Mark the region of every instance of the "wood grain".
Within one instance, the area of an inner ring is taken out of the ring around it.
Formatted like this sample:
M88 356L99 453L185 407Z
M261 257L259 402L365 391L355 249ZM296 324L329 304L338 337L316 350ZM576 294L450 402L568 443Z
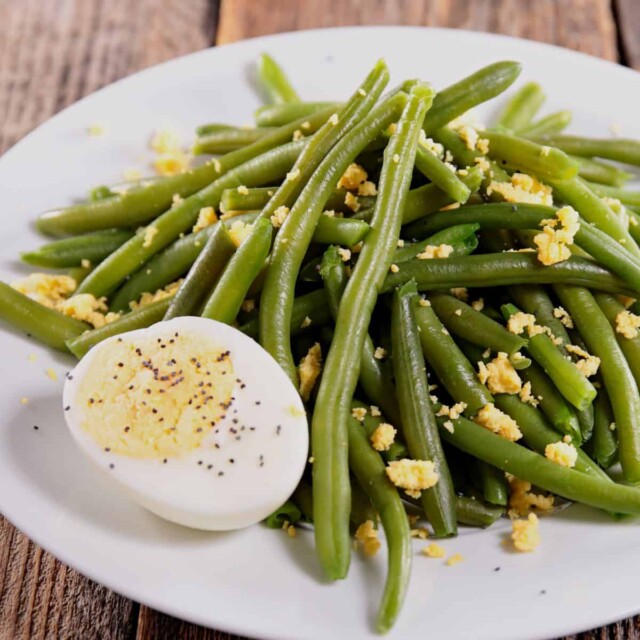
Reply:
M620 60L640 68L640 7L637 0L484 0L243 0L65 0L0 0L0 152L15 142L35 126L79 98L115 80L150 65L217 43L221 44L255 36L300 29L349 25L388 24L427 25L495 32L557 44L611 60ZM192 625L133 603L88 580L42 551L4 520L0 519L0 640L40 638L139 640L234 640L235 636ZM640 617L564 640L640 640Z
M616 32L609 0L537 0L533 2L518 0L364 0L308 0L300 3L290 0L271 0L267 3L250 0L224 0L221 4L219 27L216 42L220 44L257 36L295 30L335 26L388 24L448 27L500 33L551 43L585 52L610 60L617 60Z
M621 52L621 57L625 64L634 68L640 71L640 2L637 0L613 0L613 6L614 14L617 20L619 35L619 45Z

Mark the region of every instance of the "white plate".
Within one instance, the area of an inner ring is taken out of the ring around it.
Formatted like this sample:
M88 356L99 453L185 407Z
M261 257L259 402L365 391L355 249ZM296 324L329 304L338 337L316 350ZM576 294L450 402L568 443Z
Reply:
M135 505L102 478L76 448L64 426L61 402L62 381L53 382L44 373L50 366L62 377L73 361L33 345L27 338L0 331L0 412L0 511L31 538L78 571L137 601L196 623L260 638L355 639L372 637L371 624L383 584L385 556L366 562L355 556L348 580L330 586L321 578L309 532L295 539L261 527L218 535L192 531L165 523ZM40 210L84 196L89 186L119 181L123 167L144 166L151 130L168 124L190 134L196 124L209 121L249 122L258 100L248 80L252 64L260 52L268 51L281 61L302 95L309 99L345 98L380 55L388 61L395 82L408 77L424 77L440 88L483 65L503 58L523 61L522 80L541 80L550 98L544 109L575 108L574 132L607 135L610 124L619 124L624 134L640 137L636 106L640 103L640 77L632 71L583 55L527 41L460 31L389 27L309 31L257 39L197 53L139 73L85 99L60 114L26 138L0 160L1 279L27 272L16 261L17 253L39 243L29 224ZM466 562L455 567L418 555L422 543L416 543L413 574L405 608L390 637L520 639L559 636L607 623L639 612L640 529L633 523L615 523L594 510L574 507L541 523L543 542L534 554L512 554L500 544L510 526L504 521L484 532L464 530L458 539L443 542L448 552L461 552ZM92 139L86 133L87 125L102 121L108 129L104 138Z

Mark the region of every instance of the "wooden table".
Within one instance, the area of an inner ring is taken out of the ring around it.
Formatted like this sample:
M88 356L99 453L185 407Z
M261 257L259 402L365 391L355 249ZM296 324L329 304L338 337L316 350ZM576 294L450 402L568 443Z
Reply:
M203 48L260 35L292 30L343 25L399 24L450 27L501 33L558 44L640 69L640 4L635 0L381 0L125 0L0 0L0 151L4 151L42 121L87 94L139 69ZM86 579L37 547L5 520L0 518L0 640L28 638L175 640L228 640L235 637L186 623L130 601ZM609 640L640 639L640 616L572 638Z

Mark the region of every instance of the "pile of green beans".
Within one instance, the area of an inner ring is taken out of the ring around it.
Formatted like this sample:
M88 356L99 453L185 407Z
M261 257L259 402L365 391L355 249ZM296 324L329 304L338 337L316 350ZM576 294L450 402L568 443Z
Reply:
M491 128L453 122L469 110L507 91L521 71L519 62L498 61L438 91L422 80L408 80L384 94L390 74L384 61L378 61L350 97L340 101L303 101L277 61L263 53L255 73L259 92L267 102L254 113L255 128L215 122L199 125L191 152L205 157L198 166L178 175L153 177L130 184L93 187L87 201L43 213L35 226L52 240L21 255L24 263L76 279L75 292L99 298L113 314L94 327L74 317L43 289L0 283L0 319L18 332L80 359L104 339L180 316L197 315L236 326L270 353L297 387L299 362L311 344L319 343L325 364L306 403L311 429L310 462L294 494L264 522L268 527L313 526L319 563L331 581L347 577L355 534L363 524L383 527L388 550L387 575L374 628L388 632L401 612L414 556L409 515L425 521L436 538L454 538L462 526L488 527L506 513L519 515L507 473L532 484L535 490L618 514L640 514L640 394L640 304L640 193L624 187L633 174L618 165L640 166L640 142L565 135L573 115L565 110L538 117L546 99L542 86L530 81L514 91ZM418 476L391 480L398 463L434 471L438 480L413 488ZM544 199L516 187L515 173L528 174L546 189ZM564 229L560 209L570 206L577 212L575 227ZM616 483L607 471L619 462L625 484ZM558 448L574 447L567 461L553 458Z

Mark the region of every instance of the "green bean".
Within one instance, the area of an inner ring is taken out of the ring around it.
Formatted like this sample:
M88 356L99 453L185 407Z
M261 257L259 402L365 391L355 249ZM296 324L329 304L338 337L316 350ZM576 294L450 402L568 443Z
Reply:
M354 127L335 140L335 146L324 156L315 156L310 167L317 168L309 178L276 237L261 298L260 315L260 343L276 360L297 386L297 372L291 353L289 341L289 318L295 285L300 267L325 203L340 177L358 154L370 140L397 118L399 111L406 101L406 94L398 94L384 100L364 117L363 109L352 110L350 105L344 109L360 112L360 119L348 118ZM363 84L366 95L361 100L375 99L374 90L369 85L377 86L375 94L380 93L388 76L386 69L379 63ZM348 104L356 104L357 91Z
M497 121L497 125L518 133L529 126L545 100L545 96L544 92L539 84L535 82L529 82L521 87L512 97L507 103L500 116Z
M351 400L357 383L360 360L369 323L381 283L399 238L401 215L409 186L421 124L433 98L433 89L419 84L413 87L396 129L385 152L375 211L372 224L340 304L333 340L326 359L312 421L312 455L316 458L313 466L314 516L317 549L326 574L333 578L345 577L349 564L350 548L348 533L348 513L349 495L346 432ZM363 146L370 138L369 134L360 136L357 126L349 138L361 137ZM346 156L347 165L352 155L352 143L347 137ZM327 179L331 172L318 170ZM401 98L403 94L398 94L389 100ZM334 161L332 152L326 159ZM336 184L332 177L330 184Z
M538 205L496 203L463 207L455 212L455 222L459 224L477 223L484 229L532 229L540 227L545 219L553 218L557 212L554 208ZM607 267L622 277L633 287L640 281L640 260L628 250L631 242L635 245L632 239L622 244L618 243L618 238L612 238L597 227L583 220L575 236L575 243ZM412 224L405 232L416 237L422 237L448 227L451 223L451 216L446 212L439 212L426 217Z
M94 267L88 266L84 267L80 266L68 269L67 274L70 277L76 282L76 285L78 285L90 274Z
M412 279L416 279L419 290L428 291L463 287L501 286L532 283L549 284L559 282L633 296L638 295L610 271L588 260L582 258L572 257L565 261L549 266L542 266L534 254L524 253L499 253L495 254L474 255L443 259L413 260L400 263L398 269L386 276L380 292L384 293Z
M543 180L568 180L577 175L579 168L576 162L572 160L562 151L553 147L546 148L530 140L508 134L490 131L483 131L482 136L489 141L489 156L497 160L505 162L516 167L522 171L533 174Z
M456 515L458 523L466 525L486 528L490 526L500 518L505 513L503 508L488 505L479 500L463 496L457 496L456 501Z
M415 167L419 171L451 198L455 202L466 202L472 192L461 179L437 156L423 147L419 147L416 156Z
M250 287L262 268L269 252L272 234L271 222L263 218L259 218L254 224L253 231L242 243L226 265L206 302L201 316L229 324L234 322ZM237 277L238 270L232 268L235 262L243 265L241 278Z
M332 317L325 293L322 289L320 289L297 297L294 301L291 319L291 337L296 336L308 327L312 327L321 326L331 321ZM257 315L240 327L242 332L257 340L259 333L259 323ZM312 323L307 325L307 317Z
M561 441L561 435L550 426L541 412L515 395L497 394L495 398L495 403L498 408L516 421L523 435L523 439L527 445L540 454L544 456L546 445ZM574 469L609 482L609 477L591 460L587 454L578 447L578 443L571 442L576 446L578 453Z
M78 359L82 358L91 348L107 338L127 332L148 327L162 320L171 302L171 296L150 304L142 306L101 327L86 332L81 335L67 340L66 346Z
M416 308L413 303L416 296L415 284L409 283L394 292L392 307L391 331L394 373L397 384L397 392L402 422L402 432L412 459L433 461L439 479L435 486L422 492L421 498L423 507L436 536L443 537L456 535L457 529L455 514L455 493L452 480L440 441L432 405L430 400L425 362L420 349L421 342L424 352L431 352L422 340L424 331L416 321Z
M143 293L148 292L152 293L166 286L186 274L197 258L208 239L219 224L228 227L239 221L249 225L255 221L257 214L252 213L237 216L233 218L221 220L195 233L189 234L179 239L154 257L141 269L133 274L112 297L110 308L114 311L128 310L130 301L137 301Z
M262 89L265 93L270 103L280 104L285 103L297 103L301 100L291 85L285 73L278 63L269 55L269 54L263 53L259 56L256 68L257 79Z
M539 487L567 499L615 512L634 514L640 513L640 491L633 487L616 484L558 464L513 442L509 441L462 417L454 421L454 429L452 433L443 428L441 432L442 437L459 449Z
M294 525L299 522L302 517L302 513L295 503L290 499L289 499L265 519L266 526L273 529L282 529L285 524Z
M631 178L631 174L607 163L589 158L583 158L579 156L569 156L579 164L579 175L582 179L605 185L610 185L614 187L621 187Z
M510 61L501 61L486 66L454 84L438 92L434 99L432 108L426 116L423 125L425 132L429 135L438 129L474 107L500 94L512 84L521 72L521 63Z
M238 188L223 190L220 202L220 212L225 213L239 211L260 210L267 204L276 191L278 187L270 186L268 187L255 187L250 189L238 191Z
M266 135L273 132L274 128L240 128L236 129L220 131L200 136L196 140L192 148L193 155L205 154L222 155L244 147L261 139Z
M81 334L88 329L88 325L47 307L35 301L6 284L0 281L0 319L9 324L19 331L24 333L47 345L59 350L66 351L65 341Z
M234 130L238 128L232 125L217 123L206 123L208 124L199 125L195 131L197 136L207 135L208 134L224 131Z
M296 103L290 103L265 105L257 109L254 114L256 125L260 127L264 127L281 126L311 115L321 110L329 109L335 111L341 108L343 105L337 102L300 102Z
M592 456L600 466L606 469L610 467L616 462L618 454L618 441L612 409L606 390L600 389L597 397L594 403L595 413L595 422L592 443Z
M545 414L556 430L566 435L575 436L580 443L582 436L580 426L576 413L567 402L541 368L535 362L520 374L523 379L531 385L531 394L537 399L541 411Z
M93 202L106 199L116 195L108 186L103 185L99 185L91 189L89 193L89 200Z
M177 317L191 315L198 315L207 296L228 262L234 253L236 246L224 225L216 225L215 229L208 239L204 247L177 291L163 319L167 320Z
M383 369L380 360L375 358L375 348L371 338L368 334L365 339L360 364L359 381L362 388L371 402L380 407L387 417L398 427L400 426L400 416L393 382ZM322 259L320 271L333 317L337 318L340 301L348 280L345 266L341 258L337 247L333 246L326 250Z
M437 211L443 207L453 204L454 200L445 193L435 184L428 184L409 191L403 214L403 224L408 224L422 217ZM460 178L469 189L474 194L480 186L483 174L479 168L473 167L468 170L468 175Z
M640 166L640 142L633 139L613 138L603 139L564 135L554 135L542 138L542 143L555 147L573 155L588 157L596 157L608 159L625 164Z
M352 407L365 409L366 413L361 425L367 436L370 440L379 425L389 419L385 414L378 416L372 416L370 412L371 406L354 399L352 402ZM401 433L397 433L394 441L389 448L381 453L382 458L387 462L409 457L409 453ZM399 418L395 425L400 427ZM397 405L395 412L398 413ZM395 387L392 392L395 394Z
M572 361L566 359L547 334L541 333L533 335L529 331L527 350L534 360L541 366L563 396L576 408L581 410L591 403L597 394L596 390L588 379L575 365ZM518 313L519 309L511 304L506 304L501 307L503 313L507 319Z
M80 266L83 260L88 260L93 264L97 264L117 249L134 234L126 230L112 229L59 240L38 247L35 251L21 253L22 260L31 265L49 268L62 268Z
M625 205L640 206L640 191L633 191L621 188L588 182L587 185L594 193L601 197L615 198Z
M476 460L476 467L481 485L482 489L482 493L485 501L490 504L506 507L508 502L508 487L506 478L504 473L498 469L480 460Z
M351 417L348 422L348 446L349 464L360 484L364 488L380 517L385 533L388 550L388 562L387 577L381 603L379 608L376 625L378 632L383 633L390 629L398 615L405 597L410 575L412 550L409 526L404 507L398 493L386 476L385 466L380 456L371 446L358 422ZM317 520L317 508L315 504L318 495L314 493L314 520Z
M535 138L539 136L553 135L560 132L570 125L572 118L572 112L568 110L562 110L548 115L532 123L518 132L522 137Z
M413 311L419 332L419 340L424 356L438 378L455 402L463 402L466 406L464 410L465 415L472 417L487 404L493 403L493 398L484 385L479 382L476 371L448 333L442 324L431 306L422 306L416 302L413 306ZM394 351L394 364L397 359ZM425 398L429 395L427 391Z
M377 514L369 498L354 477L351 482L351 499L350 522L352 531L355 533L360 525L370 520L377 530L378 522Z
M427 297L439 319L451 333L483 348L488 348L496 352L505 352L512 356L526 346L527 342L524 338L510 332L499 323L453 296L442 293L430 293Z
M306 481L302 480L294 492L291 499L300 511L305 521L311 523L313 522L313 514L312 491L311 487Z
M241 184L258 185L271 182L284 176L302 150L304 143L294 142L270 150L231 170L204 189L184 200L156 219L150 227L156 233L147 240L149 228L142 230L99 265L82 284L79 293L90 293L96 296L108 295L132 273L146 263L149 259L175 240L194 225L202 208L218 206L221 193L224 189Z
M415 243L405 243L394 252L393 263L397 263L415 258L429 246L449 245L453 249L450 255L454 256L467 255L473 252L478 246L478 241L475 232L479 229L479 225L475 224L459 225L446 228L440 231L426 239Z
M640 482L640 433L635 427L635 421L640 412L640 397L636 383L622 351L615 338L615 334L591 293L587 289L558 285L553 288L563 304L571 314L575 324L590 352L601 359L600 371L609 395L615 418L619 441L619 457L625 479L630 482Z
M334 243L351 247L357 244L365 238L371 227L365 221L347 218L331 217L322 215L318 220L312 239L315 242L322 244L330 244Z
M596 301L614 331L615 338L626 359L628 365L637 384L640 389L640 337L628 338L617 332L616 327L616 319L621 312L625 311L625 307L613 296L606 294L595 294Z

